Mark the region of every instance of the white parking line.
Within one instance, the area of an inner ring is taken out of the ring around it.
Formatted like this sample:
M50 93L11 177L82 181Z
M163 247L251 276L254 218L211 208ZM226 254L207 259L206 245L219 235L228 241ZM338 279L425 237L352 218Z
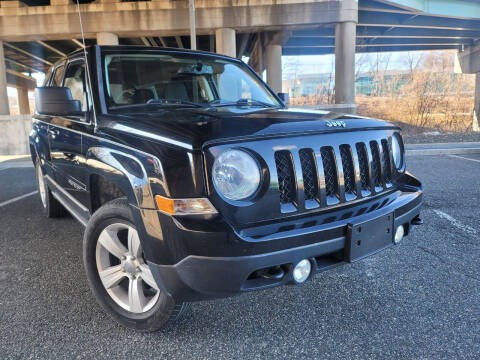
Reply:
M0 207L2 207L15 202L23 199L33 195L39 192L37 190L30 193L25 194L14 198L0 203Z
M475 162L479 162L480 164L480 160L476 159L467 158L462 156L456 155L450 155L448 156L458 158L471 161Z
M468 225L464 224L446 213L436 209L432 210L441 218L442 218L448 221L455 227L469 234L469 235L476 236L478 231L474 228Z
M28 162L15 162L13 163L7 163L1 164L0 162L0 171L9 169L18 168L33 168L33 164L32 164Z

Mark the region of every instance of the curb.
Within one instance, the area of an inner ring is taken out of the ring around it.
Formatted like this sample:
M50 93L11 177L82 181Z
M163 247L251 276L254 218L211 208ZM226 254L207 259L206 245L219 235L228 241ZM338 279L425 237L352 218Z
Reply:
M406 149L406 156L422 156L445 155L451 155L474 154L480 154L480 147L474 147L470 148L455 148L431 149L433 148L427 149Z

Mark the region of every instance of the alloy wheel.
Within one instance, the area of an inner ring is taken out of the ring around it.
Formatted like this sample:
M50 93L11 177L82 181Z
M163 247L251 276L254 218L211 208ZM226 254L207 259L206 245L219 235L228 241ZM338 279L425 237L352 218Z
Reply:
M138 234L135 228L123 223L115 223L109 225L100 233L96 247L96 261L98 273L101 281L108 294L114 301L119 306L127 311L138 314L146 312L154 306L159 297L160 291L154 279L148 264L145 262Z

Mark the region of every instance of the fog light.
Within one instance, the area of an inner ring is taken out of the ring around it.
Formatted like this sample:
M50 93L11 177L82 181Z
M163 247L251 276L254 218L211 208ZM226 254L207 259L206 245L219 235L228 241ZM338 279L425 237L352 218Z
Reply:
M295 266L293 272L293 276L294 280L298 283L303 283L309 277L311 270L311 264L309 260L307 259L303 259Z
M405 233L403 224L400 226L396 228L394 239L394 243L397 244L403 239Z

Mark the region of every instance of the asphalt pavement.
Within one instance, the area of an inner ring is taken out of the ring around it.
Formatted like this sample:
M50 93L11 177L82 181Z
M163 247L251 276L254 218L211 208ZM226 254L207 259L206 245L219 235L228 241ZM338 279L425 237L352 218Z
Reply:
M20 197L35 191L34 170L29 164L16 161L16 167L0 166L0 347L1 359L26 358L100 359L104 358L167 359L268 359L291 358L326 359L480 359L480 154L408 157L407 168L423 181L425 190L424 225L417 228L398 245L359 262L321 273L302 286L287 286L225 299L195 303L182 319L175 324L156 333L137 333L119 326L100 309L89 290L82 264L82 226L70 217L52 220L43 217L38 194Z

